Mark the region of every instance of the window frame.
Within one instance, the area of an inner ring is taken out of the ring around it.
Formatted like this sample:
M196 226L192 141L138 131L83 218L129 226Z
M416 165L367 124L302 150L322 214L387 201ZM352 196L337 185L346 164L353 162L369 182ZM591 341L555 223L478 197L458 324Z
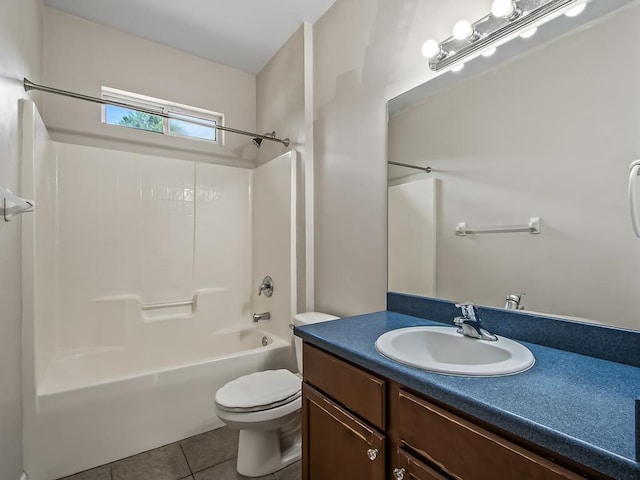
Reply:
M102 86L101 91L102 99L126 104L134 107L138 106L147 110L152 110L165 115L174 114L178 116L189 117L197 121L212 122L220 126L224 126L224 114L200 108L126 91L104 86ZM213 127L215 140L179 134L171 132L169 126L170 119L162 116L162 132L136 128L107 122L107 105L103 103L101 111L101 122L105 125L126 128L145 132L165 135L171 137L204 142L211 144L224 145L224 131ZM174 120L181 121L180 117Z

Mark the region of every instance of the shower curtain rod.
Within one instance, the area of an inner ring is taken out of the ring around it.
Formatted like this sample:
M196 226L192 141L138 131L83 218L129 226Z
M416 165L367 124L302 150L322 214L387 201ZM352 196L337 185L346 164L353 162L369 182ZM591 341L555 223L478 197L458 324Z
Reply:
M289 138L281 139L274 136L254 133L218 125L213 125L209 122L202 122L195 120L188 120L179 115L168 114L138 106L131 105L121 102L107 100L97 97L90 96L55 88L37 84L24 77L24 87L25 91L35 90L100 104L105 105L110 105L133 110L169 119L173 119L188 123L242 135L249 136L255 139L257 138L282 143L285 147L289 146L290 142Z
M388 164L398 166L414 169L421 170L427 173L431 173L433 168L429 167L423 167L407 164L390 161L388 161Z

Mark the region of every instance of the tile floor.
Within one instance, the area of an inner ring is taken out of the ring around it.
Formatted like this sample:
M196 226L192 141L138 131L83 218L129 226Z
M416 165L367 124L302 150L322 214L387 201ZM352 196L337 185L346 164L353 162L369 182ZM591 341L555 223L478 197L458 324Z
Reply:
M238 437L238 431L223 427L190 438L83 472L64 478L64 480L228 480L239 480L249 478L240 475L235 471ZM301 480L301 466L298 462L272 475L260 477L256 480Z

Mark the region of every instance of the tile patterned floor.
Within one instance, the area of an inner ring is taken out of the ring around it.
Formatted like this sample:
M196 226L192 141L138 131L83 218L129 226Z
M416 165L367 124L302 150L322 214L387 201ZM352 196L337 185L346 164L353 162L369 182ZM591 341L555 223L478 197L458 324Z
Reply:
M168 445L61 479L62 480L240 480L249 478L237 473L235 468L238 438L238 431L224 427ZM298 462L271 475L260 477L255 480L301 480L301 466Z

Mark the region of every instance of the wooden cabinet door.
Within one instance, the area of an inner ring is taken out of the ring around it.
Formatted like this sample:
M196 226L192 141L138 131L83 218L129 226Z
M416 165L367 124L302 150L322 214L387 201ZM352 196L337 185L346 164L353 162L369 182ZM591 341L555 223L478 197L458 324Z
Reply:
M361 480L383 480L385 468L385 437L307 384L303 384L303 406L302 410L303 420L302 432L303 436L303 480L336 480L340 479Z

